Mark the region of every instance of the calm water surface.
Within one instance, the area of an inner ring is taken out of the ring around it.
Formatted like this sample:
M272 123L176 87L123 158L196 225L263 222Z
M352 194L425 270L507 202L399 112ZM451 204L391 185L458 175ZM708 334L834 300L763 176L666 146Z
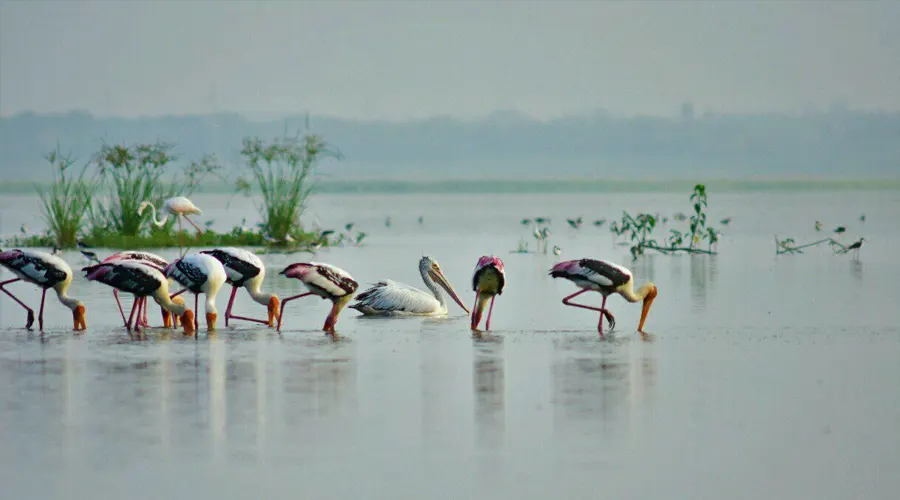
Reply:
M364 319L348 308L339 320L337 339L320 333L329 304L313 298L288 305L284 335L243 323L192 339L156 328L141 342L125 335L108 287L77 278L70 292L87 303L89 331L72 336L70 313L48 297L46 335L25 332L22 309L0 296L0 480L5 498L582 498L895 498L900 486L900 397L900 346L898 192L711 194L711 222L731 214L718 257L650 256L631 264L626 248L613 245L610 232L590 224L596 216L617 217L623 209L671 212L688 209L684 195L448 195L320 196L314 200L306 222L337 228L351 221L369 234L365 246L327 249L313 258L345 268L364 286L386 276L421 288L416 266L423 252L435 256L462 296L471 304L471 270L480 255L495 253L507 261L507 291L496 301L492 334L473 339L464 311L453 305L448 319ZM511 253L521 236L536 246L521 217L552 216L552 243L564 248L562 258L593 256L631 266L639 283L651 279L661 290L646 326L656 337L647 343L634 333L641 307L610 298L619 325L614 336L598 339L595 314L559 303L575 286L546 276L554 256ZM814 221L848 225L847 241L862 235L868 240L858 261L817 247L800 256L774 256L773 233L812 241ZM219 231L257 218L247 199L204 195L194 199ZM2 235L41 228L36 197L0 197ZM300 292L299 284L275 275L286 263L309 259L309 253L264 256L270 270L265 287L284 295ZM261 317L265 311L240 292L236 313ZM36 307L40 298L35 287L17 284L9 288ZM585 228L569 231L564 218L585 215ZM82 266L78 252L64 255L73 268ZM218 298L221 322L228 291ZM159 324L158 309L153 307L150 322Z

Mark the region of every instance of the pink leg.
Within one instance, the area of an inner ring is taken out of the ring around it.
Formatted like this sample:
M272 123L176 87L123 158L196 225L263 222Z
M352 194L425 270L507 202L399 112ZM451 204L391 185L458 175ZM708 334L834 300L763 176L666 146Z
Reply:
M143 297L136 297L134 304L134 308L136 311L135 325L134 332L140 333L141 328L143 303Z
M495 296L491 298L491 301L488 316L486 322L486 330L490 330L490 325L493 307L496 296Z
M202 234L203 232L201 228L187 217L186 215L182 215L186 221L190 223L197 231L198 232L198 236Z
M198 308L199 298L199 294L195 294L195 316L194 320L195 326L195 331L199 331L199 312Z
M45 288L42 292L42 296L40 310L38 317L39 326L39 330L43 331L43 315L46 293L47 289Z
M118 295L118 290L114 288L113 290L113 294L120 312L123 322L127 329L129 325L129 323L124 316L124 312Z
M135 304L132 309L127 322L126 327L128 331L132 331L132 322L134 319L137 309L136 304L137 306L137 300L135 300Z
M9 281L0 282L0 291L6 294L11 298L17 303L27 310L27 315L26 330L32 327L34 320L34 314L33 310L26 305L20 300L11 293L4 288L5 285L22 280L19 278L8 280Z
M582 289L582 290L564 298L562 301L565 305L601 312L601 318L600 323L597 328L602 336L602 318L605 314L613 326L615 322L613 315L607 310L605 308L606 296L603 297L603 307L599 308L589 306L570 302L570 300L577 296L591 290L587 289Z
M170 295L170 299L174 298L177 296L182 294L187 291L187 288L185 288L174 294Z
M335 314L336 304L333 303L333 306L330 312L326 318L325 322L323 326L323 331L333 333L336 321Z
M229 324L229 320L238 289L236 286L232 286L232 290L227 307L225 313L225 326L227 327Z
M259 319L240 316L234 315L231 316L232 319L236 319L254 322L266 325L268 325L268 321Z
M282 300L281 305L278 321L277 331L281 332L280 330L282 323L282 319L285 309L286 304L290 301L307 296L312 294L312 292L305 293L289 297Z
M148 328L150 327L148 318L147 313L147 306L146 308L147 297L142 297L141 300L142 323L142 326Z

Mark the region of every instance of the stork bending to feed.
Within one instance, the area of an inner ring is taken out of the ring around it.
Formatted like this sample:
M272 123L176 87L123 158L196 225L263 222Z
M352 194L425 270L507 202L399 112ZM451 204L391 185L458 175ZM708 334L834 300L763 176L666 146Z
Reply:
M142 263L149 265L156 268L161 272L170 263L161 256L149 252L139 251L122 251L114 254L101 261L100 264L112 263L130 261ZM161 302L156 296L151 294L161 309L164 328L178 327L179 315L172 315L169 310L164 307ZM131 327L131 322L125 318L124 312L120 301L118 295L119 288L113 286L113 294L118 306L124 324L129 330ZM149 327L146 304L141 304L141 314L138 320L141 326ZM135 296L135 301L133 308L139 306L138 301L146 301L146 296L142 297ZM176 303L184 304L183 299L174 295L171 299Z
M165 217L160 220L156 218L156 209L150 201L142 201L139 207L138 214L141 215L146 207L150 207L152 211L151 220L156 226L161 227L166 223L170 214L178 219L179 233L182 229L181 217L187 220L197 231L199 236L204 231L186 216L189 214L194 214L201 215L202 211L197 207L186 197L178 196L167 199L160 210L161 213L165 211Z
M482 256L477 263L473 275L473 289L476 293L471 319L471 330L476 331L480 323L485 305L490 301L490 305L485 325L485 330L490 330L490 325L495 296L502 294L505 283L504 265L500 257L490 256Z
M423 256L419 262L419 270L423 281L432 294L429 294L413 287L387 279L380 281L356 297L356 302L348 307L358 310L365 315L382 315L386 316L401 315L427 315L431 316L446 315L448 311L446 298L439 288L444 289L468 315L469 311L441 270L436 260L430 256Z
M332 302L332 308L325 321L323 328L325 332L334 333L336 323L340 312L351 299L358 288L358 283L344 270L328 264L310 262L291 264L280 273L286 277L299 279L305 285L309 292L285 298L282 303L281 312L278 318L278 330L280 331L285 306L289 301L311 295L316 295Z
M85 307L81 301L68 296L67 292L73 278L73 274L69 265L59 257L39 251L14 249L0 252L0 264L10 270L18 278L0 282L0 290L26 309L27 313L26 329L30 329L34 322L34 311L26 305L5 288L7 284L22 280L39 286L42 290L41 304L38 316L39 329L43 331L43 320L44 304L47 290L51 288L56 292L59 301L73 312L74 331L86 330Z
M265 267L261 259L251 252L242 249L231 247L225 247L199 252L212 256L221 262L224 267L227 278L226 282L233 287L225 313L225 322L226 328L231 318L261 323L270 327L274 326L275 319L279 317L279 298L274 294L261 292L261 287L265 277ZM264 320L233 315L232 310L239 287L244 287L255 302L267 306L268 319Z
M135 331L140 331L140 319L142 311L146 306L146 297L151 296L167 311L181 318L185 334L190 335L194 334L195 325L193 312L186 308L183 301L175 302L169 297L168 282L161 269L151 264L133 260L119 260L86 267L82 269L86 274L87 280L98 281L121 291L132 294L136 297L135 305L126 324L130 331L133 318Z
M193 253L182 258L173 260L164 270L164 276L172 278L185 287L185 291L189 291L195 295L195 311L198 307L199 294L203 292L206 296L205 308L207 329L214 330L217 316L215 301L216 295L226 280L226 272L222 264L215 258L207 254ZM195 330L199 328L199 322L196 314L194 320Z
M615 317L604 307L608 296L614 293L619 294L628 301L633 303L643 300L642 312L638 328L638 332L645 334L643 330L644 324L652 303L657 295L657 287L651 282L645 283L638 288L636 293L633 288L634 282L631 271L614 263L595 259L582 259L561 262L553 267L549 274L554 278L565 278L582 288L582 290L564 298L563 303L567 305L601 312L598 328L599 334L603 336L603 316L607 317L611 324L610 329L615 327ZM574 297L591 290L599 292L603 297L602 306L598 308L570 302Z

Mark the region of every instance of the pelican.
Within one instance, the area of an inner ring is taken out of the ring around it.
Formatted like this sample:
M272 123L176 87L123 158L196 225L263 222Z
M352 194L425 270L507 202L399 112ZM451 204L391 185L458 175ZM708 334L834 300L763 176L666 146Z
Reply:
M275 318L279 317L279 300L276 294L268 293L262 293L261 288L265 275L265 266L259 257L249 251L233 247L225 247L199 252L203 254L211 255L222 263L226 272L228 284L232 285L232 290L225 314L225 323L227 327L230 318L245 320L265 324L270 327L274 326ZM267 306L268 321L233 315L231 313L237 292L240 287L246 288L251 297L255 302Z
M473 289L476 293L475 301L471 317L471 329L475 332L480 323L484 307L490 299L490 305L486 322L485 330L490 330L490 324L494 302L496 295L502 294L505 283L504 265L502 260L495 256L483 256L477 262L473 275Z
M173 261L164 268L164 275L172 278L186 288L177 294L187 290L195 294L195 311L198 307L199 293L206 294L205 308L207 329L214 330L217 314L215 303L215 297L222 285L226 282L227 276L224 266L214 256L198 253L194 253ZM195 314L195 330L199 328L198 320Z
M133 318L135 331L140 331L140 318L143 310L146 306L146 296L152 296L167 311L181 317L185 335L193 335L194 325L194 319L193 312L186 308L183 301L175 302L170 298L168 288L168 280L163 274L160 268L153 265L136 260L118 260L86 267L82 269L86 274L86 278L91 281L98 281L121 291L133 294L136 298L135 305L125 326L130 330Z
M455 291L453 287L442 272L436 260L430 256L423 256L419 262L419 270L423 281L432 294L429 294L413 287L387 279L380 281L373 286L356 297L357 302L349 306L365 315L426 315L431 316L446 315L448 311L447 302L439 287L443 288L451 297L468 315L469 311Z
M38 317L39 329L43 331L43 318L44 304L47 290L51 288L56 292L59 301L73 312L74 331L86 330L85 307L80 300L69 297L67 293L73 277L72 269L65 261L58 257L41 251L15 249L0 252L0 265L10 270L18 278L0 282L0 290L28 311L27 316L26 328L30 329L34 321L34 311L26 305L5 288L7 284L22 280L39 286L42 290L41 304Z
M614 328L615 320L613 315L604 307L608 296L614 293L618 293L628 301L633 303L643 300L642 312L638 328L638 332L645 334L643 330L644 324L652 303L657 295L657 287L651 282L645 283L638 288L637 292L633 291L634 281L631 271L619 265L606 261L585 258L585 259L565 261L554 266L549 273L553 278L564 278L570 280L582 290L564 298L563 303L567 305L601 312L598 328L599 334L603 335L602 325L604 314L611 322L610 329ZM570 302L574 297L591 290L600 292L603 297L602 306L598 308Z
M287 277L299 279L308 288L308 292L285 298L282 303L281 313L278 318L278 332L281 328L284 308L288 301L311 295L315 295L332 301L332 308L323 327L324 332L334 333L335 327L339 313L351 299L358 288L358 283L344 270L332 265L321 263L309 262L292 264L279 273Z
M188 214L202 214L201 210L197 207L186 197L178 196L167 199L160 210L160 212L166 212L165 217L159 221L156 217L156 209L150 201L142 201L139 207L138 213L140 216L148 205L152 211L151 220L156 226L161 227L166 223L170 214L174 216L178 219L179 231L181 231L181 217L186 220L197 230L198 235L204 233L201 228L187 217Z

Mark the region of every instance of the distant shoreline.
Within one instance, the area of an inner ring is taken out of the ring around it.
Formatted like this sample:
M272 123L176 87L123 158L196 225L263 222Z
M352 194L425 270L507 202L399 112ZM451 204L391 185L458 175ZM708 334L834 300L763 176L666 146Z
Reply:
M716 179L695 181L681 180L596 180L559 179L543 180L537 179L519 180L499 179L479 180L475 179L459 180L348 180L344 181L320 180L316 192L323 194L473 194L481 193L500 194L540 194L588 192L599 193L687 192L698 182L705 183L712 192L791 191L829 191L864 190L885 191L900 190L900 178L894 179L829 179L807 180L792 179L778 180L734 180ZM0 195L35 195L34 183L15 181L0 183ZM218 183L203 186L198 192L213 194L234 192L230 184ZM38 186L48 186L45 181Z

